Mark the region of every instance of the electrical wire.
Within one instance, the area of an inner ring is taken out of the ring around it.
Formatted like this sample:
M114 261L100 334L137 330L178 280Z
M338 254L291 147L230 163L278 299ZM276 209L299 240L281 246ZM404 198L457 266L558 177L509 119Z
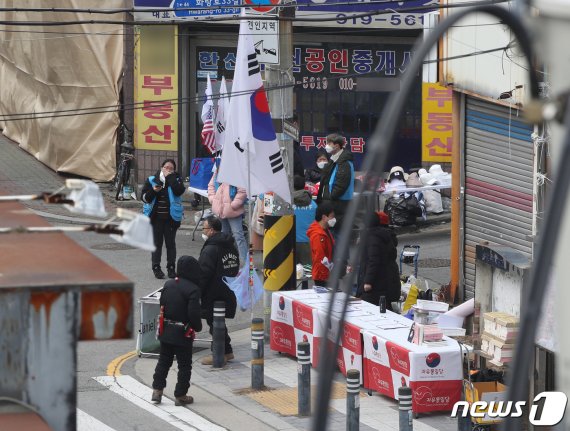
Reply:
M0 25L15 26L47 26L45 27L80 25L98 24L107 25L117 25L134 26L147 25L151 26L162 25L176 25L180 24L180 20L174 20L151 21L129 21L95 20L57 21L0 21ZM386 14L413 12L422 12L446 9L453 9L507 3L512 0L486 0L482 1L473 1L455 4L440 5L436 7L432 6L420 6L405 8L400 8L359 13L355 13L344 17L341 19L352 19L368 17ZM252 17L250 16L229 16L227 17L210 17L200 21L215 22L239 21L251 19L275 21L308 22L331 22L338 21L339 17L329 17L313 18L309 17L259 16ZM204 8L193 8L195 10ZM192 22L191 18L188 22Z
M137 110L144 109L145 102L135 102L127 104L119 104L100 106L89 108L81 108L62 110L20 113L0 115L0 121L11 122L9 121L35 120L49 118L53 118L77 116ZM164 104L169 106L176 105L182 105L199 102L205 99L203 95L194 97L154 100L151 102L154 107ZM426 60L421 64L428 64L465 58L505 50L508 46L497 48L432 60ZM255 90L244 90L236 93L218 93L211 96L212 100L218 100L235 96L248 95L252 94ZM266 86L264 91L269 92L298 86L300 84L294 83L271 86ZM349 74L341 76L336 76L326 77L328 81L332 81L341 79L362 77L376 72L370 72L366 74ZM319 91L321 90L305 89L312 91Z
M284 3L272 5L257 3L248 4L226 5L186 7L175 8L171 7L156 8L152 7L119 8L105 9L81 8L0 8L0 13L13 12L46 13L73 13L77 14L81 13L109 15L117 14L132 13L183 12L197 10L243 9L259 7L265 8L269 7L275 9L297 7L308 8L335 8L339 6L353 6L368 7L372 5L393 4L417 3L419 0L371 0L364 3L361 1L354 1L336 2L330 5L314 3ZM440 4L429 4L433 2L424 1L433 8L438 8Z
M527 59L531 64L533 57L531 44L526 30L516 15L500 7L488 5L483 5L460 11L449 16L429 33L424 41L416 43L415 55L401 83L400 92L391 94L389 100L382 113L380 122L368 143L368 152L361 167L364 172L378 172L382 170L392 147L395 131L407 100L413 87L415 76L419 71L425 57L442 36L446 33L450 26L472 13L485 13L501 19L514 33ZM318 431L327 429L328 408L341 331L337 332L332 342L325 342L325 348L319 368L317 400L311 430ZM359 193L354 196L345 214L335 257L335 264L329 280L333 290L324 325L325 331L330 327L333 305L336 295L334 291L341 278L342 263L348 259L348 252L352 228L363 196L363 187L369 181L362 181L359 185ZM347 274L348 280L341 285L345 293L342 304L339 328L342 328L345 320L349 291L354 274ZM532 68L529 72L531 93L533 97L538 98L538 79ZM525 334L524 340L528 340L532 343L534 338L531 334L520 332ZM527 363L531 353L526 351L521 353ZM378 178L371 184L374 191L378 184ZM520 361L518 349L514 364ZM361 254L361 244L357 248L357 256ZM520 396L520 392L515 392L510 395Z

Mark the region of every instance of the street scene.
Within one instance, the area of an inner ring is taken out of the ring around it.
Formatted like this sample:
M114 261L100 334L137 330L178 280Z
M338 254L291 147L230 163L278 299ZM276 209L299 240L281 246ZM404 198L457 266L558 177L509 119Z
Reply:
M567 294L559 283L566 278L566 180L557 175L568 162L566 65L559 59L568 50L558 43L568 24L557 2L477 1L343 2L339 0L261 1L152 0L56 1L27 0L20 5L0 4L0 309L0 430L104 431L197 430L426 430L567 430L567 347L563 335Z

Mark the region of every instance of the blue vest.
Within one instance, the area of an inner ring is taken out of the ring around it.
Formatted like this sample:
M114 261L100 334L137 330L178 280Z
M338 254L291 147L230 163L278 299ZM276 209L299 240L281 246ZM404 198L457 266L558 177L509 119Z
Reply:
M309 239L307 235L307 230L311 224L315 219L315 214L317 206L313 200L310 205L302 207L294 205L294 210L296 230L296 243L308 243Z
M181 196L175 196L170 186L166 189L168 190L170 206L170 215L174 221L180 222L183 217L183 208ZM155 197L150 203L144 203L143 208L143 214L149 218L155 203L156 199ZM155 180L155 176L149 176L148 179L151 186L159 185Z
M351 200L353 196L354 190L354 169L353 162L349 161L351 173L349 184L348 188L346 190L343 195L339 197L339 200ZM329 181L329 193L332 193L334 182L336 178L336 174L338 169L338 165L336 165L333 170L332 174Z

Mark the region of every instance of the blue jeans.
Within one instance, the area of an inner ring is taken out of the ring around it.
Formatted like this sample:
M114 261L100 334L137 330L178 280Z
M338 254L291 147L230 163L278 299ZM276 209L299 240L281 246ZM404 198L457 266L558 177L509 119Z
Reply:
M238 249L240 260L243 264L246 262L248 251L248 245L245 236L242 223L243 217L239 215L238 217L225 219L221 219L222 225L222 232L227 233L231 233L235 240Z

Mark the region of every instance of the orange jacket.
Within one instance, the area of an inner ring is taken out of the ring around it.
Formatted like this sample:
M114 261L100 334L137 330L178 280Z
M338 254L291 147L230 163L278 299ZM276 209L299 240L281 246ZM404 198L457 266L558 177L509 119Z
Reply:
M310 243L312 262L312 279L321 281L328 280L329 276L329 270L321 262L324 257L327 257L331 263L333 259L333 252L334 240L328 228L323 229L318 222L314 221L307 230L307 234Z

